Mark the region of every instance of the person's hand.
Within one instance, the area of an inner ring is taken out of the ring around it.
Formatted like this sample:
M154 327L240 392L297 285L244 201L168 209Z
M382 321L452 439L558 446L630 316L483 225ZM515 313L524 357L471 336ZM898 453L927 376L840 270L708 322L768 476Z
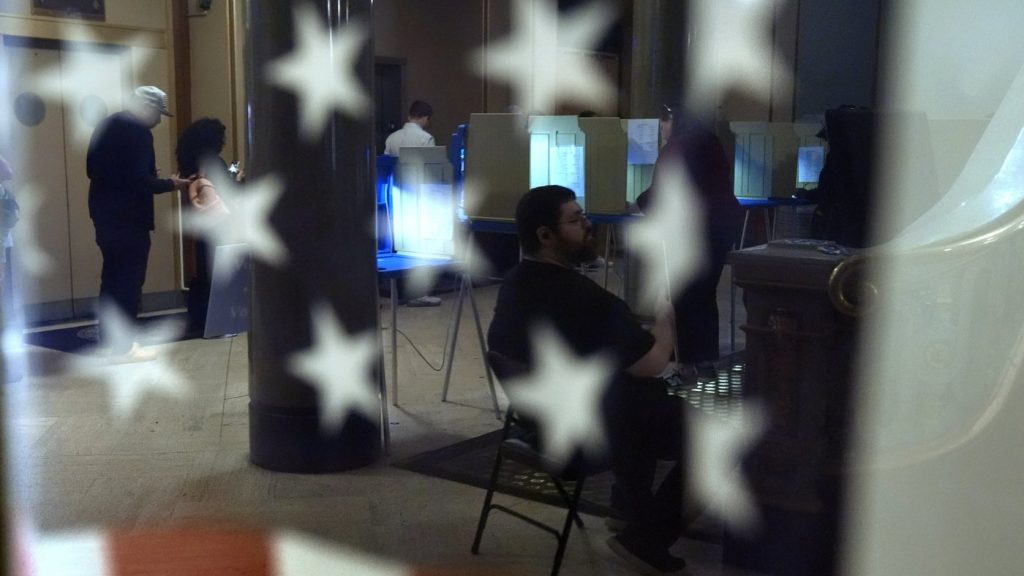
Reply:
M186 179L179 178L176 174L171 179L174 184L175 189L183 191L187 190L188 188L195 178L193 177Z

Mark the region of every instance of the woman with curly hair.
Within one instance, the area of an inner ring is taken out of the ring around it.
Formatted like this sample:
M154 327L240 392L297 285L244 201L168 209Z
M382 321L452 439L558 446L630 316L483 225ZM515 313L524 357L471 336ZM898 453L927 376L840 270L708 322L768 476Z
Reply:
M196 177L188 192L183 193L182 204L186 210L196 210L197 203L193 197L208 185L212 188L208 179L210 171L219 171L224 178L231 178L227 165L219 156L225 144L226 126L220 121L213 118L203 118L196 121L186 128L179 138L176 150L176 156L179 174L183 177ZM189 283L189 292L186 299L189 319L188 331L190 335L202 335L205 324L211 287L212 261L211 248L205 240L194 237L196 273Z

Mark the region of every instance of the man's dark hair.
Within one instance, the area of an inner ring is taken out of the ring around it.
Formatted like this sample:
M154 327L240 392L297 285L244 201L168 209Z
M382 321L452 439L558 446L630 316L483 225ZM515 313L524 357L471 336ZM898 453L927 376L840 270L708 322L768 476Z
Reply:
M576 199L575 193L570 189L563 186L553 185L548 185L530 189L518 202L515 214L518 236L524 254L534 254L540 249L541 245L536 233L540 227L545 226L553 230L557 228L561 213L561 206Z
M201 163L209 157L218 156L224 147L226 127L221 121L213 118L201 118L186 128L179 137L176 150L176 154L179 174L184 178L197 174L201 167Z
M431 105L423 101L417 100L411 104L409 111L409 117L414 118L431 117L433 113Z

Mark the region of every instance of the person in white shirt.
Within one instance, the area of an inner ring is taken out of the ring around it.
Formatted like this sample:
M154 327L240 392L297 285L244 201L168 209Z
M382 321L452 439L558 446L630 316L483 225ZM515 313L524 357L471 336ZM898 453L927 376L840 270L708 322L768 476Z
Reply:
M412 147L435 146L435 138L425 130L429 125L433 111L431 105L423 101L417 100L411 104L408 115L408 120L402 128L389 135L385 143L385 154L391 156L399 156L401 147ZM425 295L418 298L409 300L405 305L415 307L436 306L441 305L441 298Z
M425 130L429 126L432 110L431 105L423 101L417 100L411 104L407 121L402 128L389 135L385 143L385 155L398 156L401 148L407 146L435 146L435 138Z

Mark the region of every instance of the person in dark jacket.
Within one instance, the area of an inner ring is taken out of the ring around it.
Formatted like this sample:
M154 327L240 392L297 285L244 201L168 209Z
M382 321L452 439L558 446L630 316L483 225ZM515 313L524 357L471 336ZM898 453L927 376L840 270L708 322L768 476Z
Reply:
M673 300L676 317L676 359L680 375L685 379L695 378L712 379L716 376L713 362L719 358L719 313L717 303L717 286L728 254L739 235L743 218L743 211L733 192L732 167L717 136L696 118L677 107L666 106L661 117L662 137L666 141L656 163L651 187L637 198L638 207L646 213L656 196L675 192L668 189L663 174L667 165L683 166L689 175L704 212L704 228L706 252L703 269Z
M175 177L164 179L158 177L151 130L159 124L163 116L171 116L167 104L167 95L156 86L142 86L135 89L127 109L107 117L94 131L87 152L87 174L90 180L88 200L89 212L96 231L96 240L103 258L100 293L101 305L114 305L129 319L134 320L138 314L151 243L150 234L154 227L153 194L188 188L189 180ZM111 356L122 356L128 360L148 360L155 357L154 353L140 349L136 343L127 350L110 350ZM100 336L104 338L104 328L100 325Z

